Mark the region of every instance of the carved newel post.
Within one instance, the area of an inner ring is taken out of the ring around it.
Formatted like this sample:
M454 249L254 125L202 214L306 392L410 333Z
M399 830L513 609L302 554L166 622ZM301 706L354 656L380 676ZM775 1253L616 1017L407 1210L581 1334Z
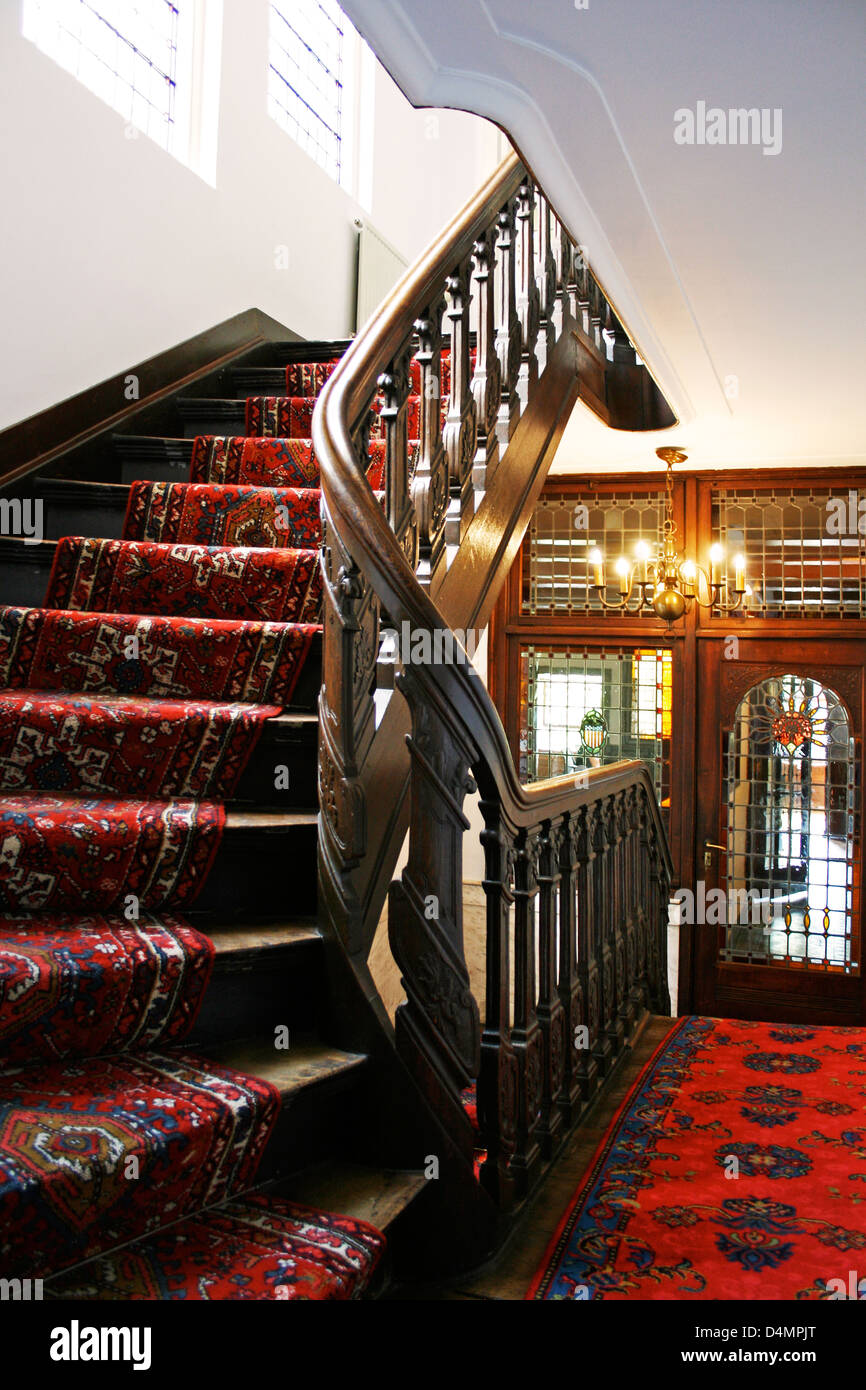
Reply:
M433 687L422 682L412 665L407 665L396 682L408 701L412 717L412 734L407 739L411 757L411 809L409 859L401 880L391 885L389 899L389 939L408 999L396 1012L397 1047L424 1091L442 1113L452 1103L454 1135L472 1161L473 1131L463 1117L459 1091L477 1078L480 1058L480 1021L465 962L462 919L462 840L469 823L461 810L466 794L476 789L469 770L477 754Z

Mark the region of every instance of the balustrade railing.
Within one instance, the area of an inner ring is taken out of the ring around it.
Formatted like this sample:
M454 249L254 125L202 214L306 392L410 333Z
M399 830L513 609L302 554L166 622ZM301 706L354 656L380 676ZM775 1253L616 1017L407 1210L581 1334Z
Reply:
M580 389L602 410L608 373L635 353L575 243L525 168L512 155L402 280L349 350L323 392L312 426L323 486L324 670L320 709L320 907L361 971L389 883L389 936L407 996L396 1018L396 1042L404 1061L471 1167L475 1148L484 1148L481 1184L502 1205L522 1195L606 1075L645 1009L668 1010L663 948L670 861L649 774L642 763L626 763L528 787L520 786L498 715L453 631L484 625L541 485L561 428ZM464 802L478 785L483 813L487 918L485 1011L482 1023L466 966L462 924ZM381 634L387 626L401 634L396 695L378 687ZM375 497L365 477L370 429L385 436L384 493ZM479 1133L467 1121L460 1093L477 1084ZM408 862L398 883L389 882L408 823Z

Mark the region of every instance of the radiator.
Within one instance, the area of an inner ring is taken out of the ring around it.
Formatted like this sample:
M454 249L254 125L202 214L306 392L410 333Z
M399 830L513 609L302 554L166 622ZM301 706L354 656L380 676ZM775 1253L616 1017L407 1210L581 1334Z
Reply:
M356 318L355 328L356 332L364 325L406 269L408 263L380 233L368 223L356 219L355 225L359 229L357 271Z

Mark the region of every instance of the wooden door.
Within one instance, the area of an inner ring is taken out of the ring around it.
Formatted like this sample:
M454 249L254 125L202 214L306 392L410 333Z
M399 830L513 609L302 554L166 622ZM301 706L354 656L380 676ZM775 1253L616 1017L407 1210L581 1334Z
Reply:
M860 642L705 639L698 642L698 761L694 899L685 906L693 917L692 996L696 1013L774 1021L850 1024L866 1023L866 993L861 965L863 933L861 800L863 781L864 652Z

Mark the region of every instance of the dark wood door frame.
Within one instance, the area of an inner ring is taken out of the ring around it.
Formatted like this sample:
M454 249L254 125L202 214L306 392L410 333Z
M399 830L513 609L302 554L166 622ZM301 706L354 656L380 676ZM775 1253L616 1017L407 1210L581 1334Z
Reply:
M858 761L858 788L864 785L864 674L862 644L842 639L819 642L759 638L741 642L737 660L725 660L721 641L701 642L698 677L702 694L698 734L702 773L698 783L695 822L695 856L700 855L705 841L721 842L719 828L726 738L742 695L771 675L790 674L808 676L833 689L841 698L849 713ZM782 967L725 963L717 961L719 927L695 926L680 930L693 937L691 956L692 977L690 991L696 1012L726 1016L796 1022L862 1023L866 1017L865 976ZM721 855L717 855L706 877L707 892L721 874ZM854 878L862 884L864 846L861 832ZM862 895L857 894L860 919L853 927L863 940Z
M804 663L834 665L828 653L834 644L859 644L859 665L866 663L866 619L788 619L733 616L719 618L695 608L670 636L663 625L653 619L564 613L527 614L521 610L528 551L525 540L500 595L491 622L489 654L489 685L517 763L519 755L520 650L531 643L552 648L661 647L671 644L674 651L674 741L672 750L670 835L676 886L693 888L702 868L702 845L697 832L698 797L706 772L698 747L698 724L705 691L700 675L703 650L718 649L731 634L750 646L786 640L800 643ZM706 555L712 539L713 493L735 486L788 488L818 486L866 491L866 469L803 469L794 480L783 470L682 471L675 479L675 515L684 546L698 558ZM621 475L559 476L548 479L544 495L581 497L592 491L610 494L663 488L661 473ZM695 1011L700 994L693 929L680 930L679 1012ZM793 994L799 998L806 987L806 972L780 972L797 976Z

